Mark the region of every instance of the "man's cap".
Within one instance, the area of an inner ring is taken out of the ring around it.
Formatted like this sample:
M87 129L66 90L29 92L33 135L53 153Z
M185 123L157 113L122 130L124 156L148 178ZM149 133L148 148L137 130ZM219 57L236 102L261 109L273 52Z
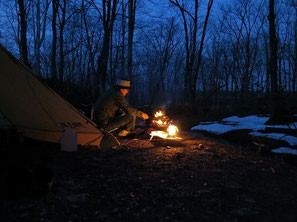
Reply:
M121 79L117 79L115 86L121 88L126 89L130 89L131 87L131 82L129 80Z

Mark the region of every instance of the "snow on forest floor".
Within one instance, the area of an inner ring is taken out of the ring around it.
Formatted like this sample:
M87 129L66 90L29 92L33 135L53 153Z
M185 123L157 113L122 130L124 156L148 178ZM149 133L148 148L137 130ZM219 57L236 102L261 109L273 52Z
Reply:
M220 121L208 122L202 122L198 125L191 128L191 130L196 131L200 131L209 133L217 135L222 135L227 134L231 132L243 131L247 132L248 136L252 138L260 140L269 139L275 141L276 146L269 144L271 152L276 153L282 153L288 154L297 155L297 139L296 134L297 126L297 122L292 123L287 125L265 125L265 124L269 118L268 114L264 116L256 115L252 115L243 117L233 116L225 118Z

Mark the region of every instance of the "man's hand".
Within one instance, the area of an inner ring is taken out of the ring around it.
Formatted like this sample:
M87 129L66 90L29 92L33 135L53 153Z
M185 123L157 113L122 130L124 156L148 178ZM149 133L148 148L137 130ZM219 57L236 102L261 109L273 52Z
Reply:
M144 113L142 115L142 119L146 120L147 119L149 118L148 114Z

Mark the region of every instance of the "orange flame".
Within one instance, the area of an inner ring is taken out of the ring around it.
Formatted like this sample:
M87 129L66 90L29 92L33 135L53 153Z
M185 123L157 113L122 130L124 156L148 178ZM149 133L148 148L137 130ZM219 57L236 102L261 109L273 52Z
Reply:
M156 121L157 124L162 125L163 125L163 121L159 119L159 120Z
M164 116L164 113L160 110L158 111L154 114L155 118L161 117Z

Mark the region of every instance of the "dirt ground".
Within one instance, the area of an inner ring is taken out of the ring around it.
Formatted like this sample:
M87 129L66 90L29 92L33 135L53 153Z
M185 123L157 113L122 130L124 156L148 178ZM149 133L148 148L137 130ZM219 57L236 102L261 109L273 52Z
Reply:
M103 151L85 148L81 148L76 152L62 152L56 147L35 144L10 150L2 150L1 161L2 178L1 182L0 221L125 221L262 221L297 221L297 168L294 160L290 161L286 156L275 156L261 152L252 146L234 144L221 139L214 138L197 133L183 132L179 141L152 138L151 142L147 136L131 139L121 140L124 149ZM45 194L39 189L30 187L33 183L22 175L24 167L30 175L36 166L43 167L53 173L54 181L50 191ZM10 172L15 172L12 182L7 179ZM34 193L38 189L39 195Z

